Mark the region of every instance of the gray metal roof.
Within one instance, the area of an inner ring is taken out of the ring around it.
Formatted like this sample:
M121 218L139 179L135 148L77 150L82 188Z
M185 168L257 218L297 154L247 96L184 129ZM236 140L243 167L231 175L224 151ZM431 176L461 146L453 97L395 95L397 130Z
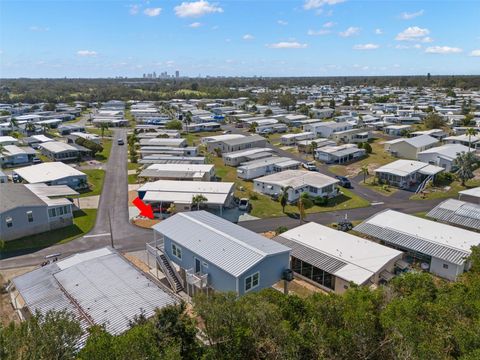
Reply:
M426 216L445 222L458 225L475 230L480 231L480 205L470 203L454 199L448 199L438 205L430 211Z
M422 238L413 236L394 230L365 222L356 226L354 230L381 240L388 244L396 245L404 249L411 250L460 265L464 263L466 257L470 256L469 252L456 249L436 243L434 243Z
M281 236L278 236L272 239L292 249L291 252L291 256L301 260L310 264L318 268L333 274L348 264L336 258L329 256L329 255L315 250L298 242L287 239Z
M175 302L176 298L171 294L158 286L112 249L104 248L72 256L56 263L45 266L13 279L15 286L25 301L31 312L38 310L42 313L52 310L60 310L65 309L75 315L80 321L84 330L93 324L105 324L107 331L113 334L119 334L128 329L130 321L143 310L147 317L152 316L156 308L160 308Z
M18 207L31 206L46 206L46 203L43 201L23 184L18 184L6 183L1 185L0 196L0 212L7 211Z
M154 230L166 236L175 242L193 252L212 264L237 277L239 276L266 257L271 255L290 251L290 249L231 222L205 211L194 211L186 213L179 213L161 222L153 227Z

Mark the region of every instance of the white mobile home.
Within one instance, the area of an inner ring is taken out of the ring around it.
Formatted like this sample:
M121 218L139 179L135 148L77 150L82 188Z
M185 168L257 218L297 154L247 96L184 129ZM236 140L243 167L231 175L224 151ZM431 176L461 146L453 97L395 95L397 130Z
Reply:
M237 169L237 176L242 179L248 180L264 176L269 174L286 170L295 170L299 168L301 163L298 161L285 157L279 157L273 156L267 158L256 160L251 161L241 164Z

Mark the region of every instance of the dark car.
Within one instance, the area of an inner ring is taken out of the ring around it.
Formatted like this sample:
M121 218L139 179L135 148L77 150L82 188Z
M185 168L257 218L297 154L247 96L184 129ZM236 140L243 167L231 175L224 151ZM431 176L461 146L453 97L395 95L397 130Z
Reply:
M336 176L336 179L339 180L339 185L345 188L351 188L352 186L350 181L347 177L343 176Z

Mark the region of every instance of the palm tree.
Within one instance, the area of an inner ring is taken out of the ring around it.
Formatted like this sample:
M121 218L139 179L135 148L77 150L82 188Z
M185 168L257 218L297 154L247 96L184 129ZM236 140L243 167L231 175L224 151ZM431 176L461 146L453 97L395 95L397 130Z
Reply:
M292 186L287 186L281 188L282 193L280 199L280 203L282 207L282 212L285 213L285 208L287 204L288 200L288 192L291 188L292 190Z
M18 126L18 122L16 118L12 117L11 118L9 122L9 124L12 129L12 131Z
M466 131L466 135L468 136L469 142L469 153L471 150L471 137L477 135L477 133L476 129L472 128L468 128Z
M459 153L454 161L454 165L458 168L457 173L458 176L461 180L461 186L465 186L466 181L470 180L470 179L474 178L474 172L473 174L474 165L476 161L475 156L470 151L466 153L465 152Z
M311 143L312 155L313 159L315 159L315 151L318 147L318 143L316 141L312 141Z
M209 200L202 194L200 194L192 196L192 200L191 202L192 206L197 206L197 212L200 208L200 205Z
M36 129L36 127L34 123L32 122L27 122L26 126L25 124L25 129L27 132L28 133L35 133Z
M258 125L258 123L256 122L252 122L249 127L249 132L255 132Z
M44 124L41 125L43 133L43 134L47 134L45 133L50 129L50 125L44 123Z
M366 177L369 175L369 171L368 166L365 165L361 167L361 171L363 175L363 182L365 183L366 181Z
M299 211L300 224L302 224L306 216L306 209L310 208L312 204L308 194L309 193L303 192L300 196L297 202L297 206Z
M187 111L187 113L185 115L184 121L186 126L187 132L188 134L189 130L189 124L191 123L192 119L192 115L191 111Z
M100 122L101 135L102 139L104 136L105 130L108 130L109 126L108 128L108 123L106 123L102 122L101 124Z

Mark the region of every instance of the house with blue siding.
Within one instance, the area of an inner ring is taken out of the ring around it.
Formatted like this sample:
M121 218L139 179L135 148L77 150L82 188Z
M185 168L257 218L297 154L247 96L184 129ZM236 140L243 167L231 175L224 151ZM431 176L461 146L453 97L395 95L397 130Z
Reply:
M179 213L159 223L154 226L154 242L151 246L162 252L168 263L176 264L169 269L179 268L174 270L187 294L192 295L198 292L211 290L225 292L231 291L240 295L270 287L283 278L285 271L289 269L290 248L264 237L215 215L205 211L194 211L190 212Z

